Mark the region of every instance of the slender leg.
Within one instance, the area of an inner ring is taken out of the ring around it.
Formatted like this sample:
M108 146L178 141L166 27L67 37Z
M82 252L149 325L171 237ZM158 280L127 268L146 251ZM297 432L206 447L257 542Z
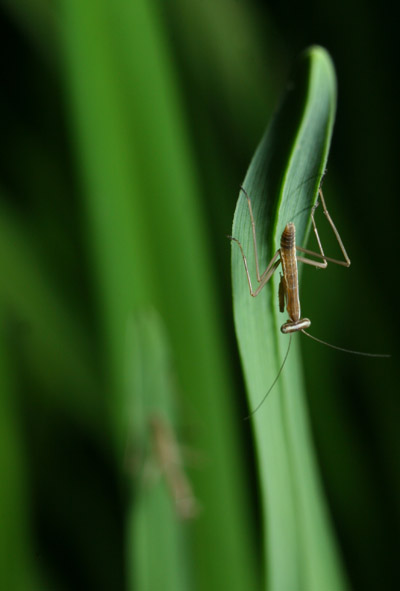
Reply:
M338 231L326 207L326 205L321 188L320 187L319 192L323 208L323 212L332 228L341 250L345 259L346 260L342 261L325 256L319 236L314 217L315 211L319 204L318 202L312 207L311 218L315 235L319 246L320 254L298 246L295 247L298 251L323 259L322 263L303 257L297 257L298 261L320 268L327 268L328 261L342 266L349 267L351 263L344 246Z
M259 280L260 284L255 291L253 289L249 271L246 257L244 253L243 248L239 240L233 237L228 236L229 239L235 241L238 245L240 249L243 260L250 291L250 295L254 297L258 295L265 285L269 280L279 265L281 261L279 257L281 251L277 250L263 274L261 276Z
M306 251L313 256L318 256L325 259L324 260L323 262L317 261L300 256L297 256L297 261L306 264L313 266L317 268L325 269L327 266L327 261L325 256L323 257L317 253L316 253L312 251ZM300 247L296 246L296 250L298 250L304 252L304 251L305 250Z
M259 264L256 235L255 221L252 209L251 201L249 196L242 186L241 190L244 194L247 200L252 229L253 245L256 270L257 281L259 285L255 291L253 289L246 257L242 246L239 240L229 235L228 238L236 242L239 246L243 259L251 296L256 297L260 292L276 270L280 263L280 259L278 259L280 252L281 251L277 250L264 272L260 275Z
M319 195L320 195L323 208L323 212L328 220L334 233L341 250L346 261L337 262L347 267L349 267L351 263L350 258L349 258L339 233L327 209L324 197L323 196L322 190L320 187L319 191ZM314 222L314 218L313 219Z
M250 197L243 187L240 187L241 190L244 194L247 200L251 223L252 226L253 244L256 269L257 280L260 284L261 280L259 268L258 254L257 245L256 234L255 223L252 208Z

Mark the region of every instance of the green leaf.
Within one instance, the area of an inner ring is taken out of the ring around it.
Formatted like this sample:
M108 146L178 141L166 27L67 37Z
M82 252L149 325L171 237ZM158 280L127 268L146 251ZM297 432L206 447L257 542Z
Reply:
M101 321L100 336L109 384L108 401L118 459L125 449L126 423L124 400L126 390L125 369L125 346L127 325L131 316L150 306L158 311L166 328L176 369L183 408L187 409L187 421L191 445L209 459L204 470L193 471L194 488L204 510L192 528L191 537L196 558L192 563L198 588L241 590L245 581L249 588L254 588L257 571L249 520L250 509L241 454L239 425L233 419L232 385L213 275L213 263L195 167L174 72L174 59L168 47L168 35L153 3L146 2L65 0L61 3L66 72L66 89L71 102L71 116L82 175L87 221L87 245L93 261L93 275Z
M37 560L33 549L30 519L30 499L32 492L31 482L28 476L27 463L28 455L25 451L24 438L19 420L19 402L15 385L15 365L10 352L10 328L7 315L8 309L4 304L3 295L0 299L0 470L4 476L0 492L0 588L22 591L34 588L46 589L45 584L40 578Z
M54 386L54 381L58 379L67 387L57 389L57 395L52 402L60 405L85 424L86 428L92 429L99 434L104 432L104 425L98 400L99 385L95 373L93 358L90 351L91 343L77 318L69 308L65 298L50 275L35 243L29 239L28 227L5 207L0 204L0 273L8 280L3 282L1 290L2 296L18 321L25 327L25 335L22 341L30 367L38 376ZM40 395L45 396L46 389L42 388ZM68 386L72 388L73 396L68 389Z
M126 412L130 426L129 448L134 479L128 523L128 534L129 578L129 589L145 590L160 589L175 591L188 589L189 558L184 538L191 518L195 516L196 503L183 465L176 430L176 386L171 374L170 348L166 332L160 317L154 310L147 310L137 315L129 330L127 364L128 392Z
M316 468L305 405L298 344L301 336L293 335L290 355L281 376L263 405L252 417L255 435L264 519L266 575L270 589L340 590L345 585ZM312 47L301 56L296 65L281 105L254 155L243 185L251 199L254 214L261 273L279 247L280 236L286 223L293 221L296 225L297 244L304 245L310 221L310 209L315 200L326 163L334 120L336 93L335 73L330 57L322 48ZM288 346L288 336L280 333L280 325L287 319L278 313L278 272L256 298L251 298L239 248L232 242L232 274L235 324L248 394L250 410L255 409L276 377ZM240 193L235 213L232 235L240 241L248 259L250 274L256 284L251 224L246 198Z

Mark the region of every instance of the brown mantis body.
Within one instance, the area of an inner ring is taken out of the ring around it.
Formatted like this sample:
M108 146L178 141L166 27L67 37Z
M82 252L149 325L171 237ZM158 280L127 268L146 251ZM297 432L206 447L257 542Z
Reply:
M351 263L340 236L332 219L327 209L321 188L319 188L319 195L324 213L335 235L345 260L339 260L328 257L324 254L315 221L315 211L319 204L318 200L311 210L311 220L319 249L319 253L297 246L295 237L296 233L294 222L290 222L286 225L281 236L280 247L275 253L264 272L260 275L255 224L250 197L245 190L241 188L247 200L252 228L253 243L257 281L259 285L255 290L253 289L246 257L242 246L238 239L231 236L228 237L239 245L243 260L251 296L256 297L268 282L280 264L282 271L279 287L279 306L281 313L286 308L289 318L281 327L281 332L290 335L295 332L301 332L312 339L329 347L350 353L372 357L390 357L390 355L373 354L349 350L328 343L306 332L311 324L310 319L301 317L297 263L301 262L324 270L328 265L328 261L342 266L349 267ZM287 358L291 341L289 341L289 346L277 376L261 402L251 414L259 408L275 384L279 377ZM302 255L311 255L320 261Z
M276 252L264 272L260 275L254 218L250 198L242 187L247 200L251 220L257 280L259 285L255 291L253 289L247 262L241 243L235 237L229 237L239 245L243 259L251 296L256 297L267 283L281 263L282 273L279 288L279 301L280 311L283 312L286 304L286 309L290 319L281 327L281 331L285 334L302 331L311 325L311 321L306 318L301 319L297 261L319 268L326 268L329 261L349 268L351 263L338 232L327 209L321 188L319 190L323 211L329 222L335 234L345 260L342 261L325 256L319 236L314 217L318 202L312 208L311 217L313 228L318 243L320 254L296 245L295 236L295 225L291 222L286 225L281 237L280 247ZM297 255L297 251L322 259L322 261L315 260Z

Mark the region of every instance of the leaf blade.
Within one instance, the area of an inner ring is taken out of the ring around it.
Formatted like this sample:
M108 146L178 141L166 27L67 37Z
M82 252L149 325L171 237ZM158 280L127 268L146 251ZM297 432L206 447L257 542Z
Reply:
M320 488L308 428L298 351L298 339L294 338L291 354L283 373L263 406L253 417L264 514L264 530L269 588L312 589L344 588L344 583ZM251 199L256 227L260 272L264 270L279 246L280 235L286 223L293 220L296 224L298 243L303 245L310 220L309 210L315 199L326 163L333 126L336 96L335 73L329 56L322 48L312 47L302 55L293 73L290 85L279 110L263 138L250 165L243 184ZM277 277L273 276L271 282L256 298L251 299L239 249L233 243L232 256L232 275L235 323L251 410L256 407L277 374L287 346L287 338L278 331L283 319L278 317L276 297ZM255 278L255 265L252 256L252 232L246 200L240 195L234 217L232 235L239 239L248 257L250 275ZM311 499L319 519L312 518ZM305 466L307 479L301 478Z

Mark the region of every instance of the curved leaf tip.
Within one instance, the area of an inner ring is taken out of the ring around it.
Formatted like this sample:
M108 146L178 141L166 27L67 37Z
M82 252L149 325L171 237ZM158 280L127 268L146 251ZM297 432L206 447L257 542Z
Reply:
M270 588L298 590L343 589L343 581L321 495L309 437L305 410L299 357L296 353L298 338L294 337L290 356L282 374L266 401L253 417L263 506L267 569ZM336 83L333 65L328 53L322 47L314 46L306 50L297 61L281 103L257 149L248 169L243 185L250 198L253 211L260 273L264 271L279 246L279 239L285 225L291 220L295 223L298 243L303 246L310 221L310 209L315 200L326 164L333 127L336 102ZM276 272L257 297L251 298L240 249L237 244L232 242L232 276L235 324L248 395L250 412L256 408L277 375L287 346L287 336L280 333L279 327L285 319L278 312ZM252 228L247 201L241 191L235 211L232 234L242 244L254 288L257 284Z

